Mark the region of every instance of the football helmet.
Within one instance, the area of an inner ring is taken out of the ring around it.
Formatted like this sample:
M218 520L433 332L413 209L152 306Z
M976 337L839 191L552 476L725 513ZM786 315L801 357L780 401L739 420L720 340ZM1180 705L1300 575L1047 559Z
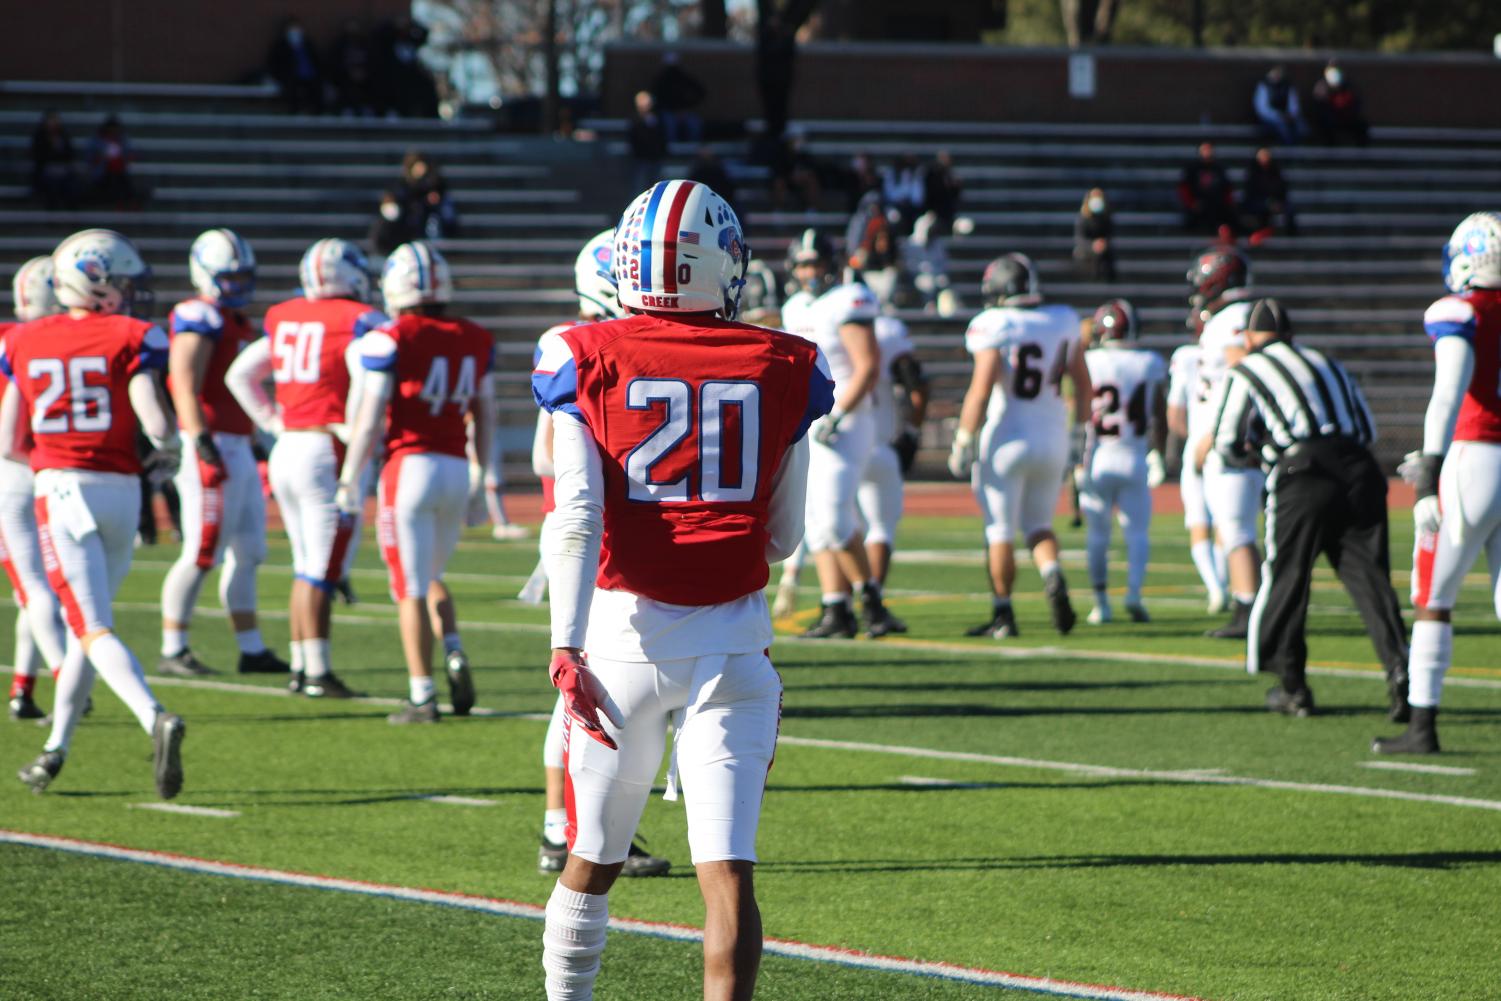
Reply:
M612 266L615 230L605 230L590 239L584 246L575 261L575 290L578 297L580 317L589 320L602 320L622 317L623 312L619 303Z
M1216 246L1199 251L1185 276L1192 290L1189 299L1190 306L1198 309L1216 301L1232 289L1245 288L1251 284L1250 264L1246 257L1232 246Z
M779 310L780 306L776 276L764 261L754 260L748 265L741 303L740 314L747 322L760 323Z
M786 261L787 287L789 294L801 290L817 295L831 287L836 281L836 257L833 241L825 234L811 228L803 230L788 246ZM796 269L799 264L816 264L821 267L817 275L808 279L799 279Z
M718 312L733 320L737 312L749 255L738 218L731 207L707 185L687 180L660 181L636 197L628 206L614 232L612 266L619 303L627 309L675 312Z
M1134 343L1139 335L1139 323L1136 311L1131 303L1127 299L1120 298L1107 301L1094 312L1092 327L1094 339L1097 343Z
M452 282L449 264L439 252L424 241L414 241L398 246L386 259L381 278L381 292L388 312L410 309L423 305L447 303L452 300Z
M61 307L54 293L52 282L53 270L52 258L45 256L39 256L26 261L16 273L12 282L14 314L19 321L28 322L60 311Z
M247 306L254 292L256 260L249 243L232 230L222 228L205 231L196 238L190 250L189 271L191 282L201 297L237 309Z
M349 298L363 302L369 300L371 289L371 273L369 263L364 253L354 244L340 238L324 238L312 244L302 257L299 267L299 276L304 296L309 299Z
M1452 292L1458 293L1473 288L1501 289L1501 213L1484 211L1471 214L1456 227L1444 248L1443 255L1443 273L1446 286Z
M66 308L79 308L103 314L146 313L152 301L149 283L151 272L132 242L120 233L106 229L88 229L71 235L59 244L52 256L54 293L60 305Z
M1009 253L993 260L986 268L982 276L981 293L985 300L999 306L1035 306L1042 302L1042 293L1037 267L1030 257L1021 253Z

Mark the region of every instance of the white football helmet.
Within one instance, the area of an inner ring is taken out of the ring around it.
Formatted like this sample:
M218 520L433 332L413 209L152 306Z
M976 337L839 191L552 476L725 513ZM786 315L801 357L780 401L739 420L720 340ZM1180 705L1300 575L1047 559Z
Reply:
M1446 245L1443 254L1443 271L1445 283L1450 291L1457 293L1473 288L1501 289L1501 213L1484 211L1471 214L1457 226Z
M195 289L203 298L236 309L247 306L254 294L256 261L254 253L247 241L233 231L221 228L205 231L196 238L190 250L189 267L190 279Z
M14 314L19 321L28 322L60 311L61 307L56 298L52 284L53 269L52 258L45 256L39 256L26 261L16 273L13 279L13 302Z
M299 274L304 296L309 299L349 298L363 302L369 300L371 288L371 273L366 255L354 244L340 238L325 238L316 242L305 252L299 266Z
M679 312L716 311L731 319L736 315L749 254L738 219L728 203L704 184L686 180L661 181L639 195L625 211L615 231L612 265L619 302L628 309Z
M595 320L619 318L624 314L618 300L612 265L615 230L605 230L592 238L584 245L575 262L575 285L581 318Z
M426 241L414 241L399 246L387 257L381 277L381 291L388 312L414 308L421 305L446 303L452 300L452 282L450 268L443 256Z
M59 244L52 256L54 294L64 308L80 308L103 314L145 313L153 300L148 284L151 272L132 242L120 233L106 229L88 229L71 235Z

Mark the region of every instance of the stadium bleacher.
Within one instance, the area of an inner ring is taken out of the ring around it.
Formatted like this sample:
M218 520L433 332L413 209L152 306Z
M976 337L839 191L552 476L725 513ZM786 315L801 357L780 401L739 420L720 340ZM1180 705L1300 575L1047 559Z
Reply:
M158 300L168 303L188 294L185 253L194 234L214 224L243 229L261 257L261 308L294 291L296 260L311 240L332 234L362 241L381 189L395 182L403 154L418 147L441 162L461 215L463 237L444 241L465 312L498 333L506 359L502 405L515 478L527 477L523 448L532 418L524 361L538 332L571 313L570 262L583 240L612 222L627 193L622 121L582 122L601 136L597 143L573 143L497 134L486 120L418 121L281 115L264 88L125 88L119 94L61 84L0 87L0 266L8 275L24 258L47 251L66 233L90 224L117 227L138 242L156 270ZM966 188L962 212L975 220L975 232L951 242L952 278L965 307L955 318L904 312L938 386L924 456L935 471L967 370L961 338L986 261L1007 250L1023 250L1040 262L1050 296L1087 311L1108 297L1127 296L1139 307L1147 344L1165 352L1183 340L1186 289L1181 276L1202 238L1181 233L1171 188L1198 140L1211 137L1235 176L1257 146L1253 131L1243 126L1067 125L809 121L800 123L812 154L836 162L862 150L879 160L895 153L950 151ZM1365 382L1383 428L1382 460L1392 466L1417 438L1432 360L1418 321L1424 306L1441 292L1438 250L1458 218L1483 205L1501 178L1487 135L1438 129L1377 129L1368 148L1303 146L1279 152L1299 213L1301 236L1277 236L1252 253L1259 289L1286 299L1302 336L1336 350ZM28 136L43 104L57 107L80 149L105 111L118 111L140 157L134 172L153 192L141 211L45 212L28 201ZM1120 281L1109 286L1077 279L1070 259L1072 222L1085 188L1106 186L1115 204ZM771 212L764 175L750 170L738 194L755 251L776 262L793 234L809 224L843 230L841 212ZM691 149L675 149L667 169L686 169ZM725 144L723 156L738 157L742 146Z

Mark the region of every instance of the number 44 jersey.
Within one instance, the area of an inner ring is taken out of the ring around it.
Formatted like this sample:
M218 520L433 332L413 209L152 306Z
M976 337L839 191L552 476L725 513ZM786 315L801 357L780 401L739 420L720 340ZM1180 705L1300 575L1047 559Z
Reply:
M966 349L974 356L991 349L999 351L1001 367L987 413L986 425L995 429L990 439L998 442L1024 438L1043 447L1055 447L1065 439L1069 413L1060 388L1063 377L1068 373L1073 352L1080 350L1080 327L1078 313L1063 304L1052 304L1035 307L991 307L973 318L965 334Z
M467 449L465 419L482 378L491 370L494 354L494 340L486 330L465 319L406 314L361 337L358 348L361 364L367 370L389 372L393 380L385 442L388 458L406 452L425 452L464 457Z
M767 582L767 519L775 478L785 453L833 403L833 386L815 345L791 334L701 315L680 320L644 315L550 332L540 342L532 389L539 405L550 412L563 411L584 422L599 447L604 475L604 531L597 587L624 591L673 605L718 605L762 589Z

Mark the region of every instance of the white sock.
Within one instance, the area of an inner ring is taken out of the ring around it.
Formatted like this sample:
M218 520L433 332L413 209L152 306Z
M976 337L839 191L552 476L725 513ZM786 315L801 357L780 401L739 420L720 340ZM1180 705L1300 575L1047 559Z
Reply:
M1044 580L1050 580L1054 575L1059 573L1059 565L1057 561L1051 561L1045 564L1041 563L1038 566L1038 571Z
M84 711L95 679L95 669L84 656L80 642L70 632L67 637L63 664L57 675L50 734L44 746L44 751L60 751L65 754L69 748L74 730Z
M242 631L236 631L235 638L241 654L253 654L263 652L268 649L257 627Z
M462 649L460 634L456 632L452 633L445 633L442 638L443 646L445 655Z
M133 713L147 733L151 733L155 717L162 708L149 687L139 663L126 646L112 633L104 633L92 641L87 656L97 672Z
M558 882L546 906L543 965L546 972L545 988L548 1001L590 1001L605 945L608 916L607 895L584 894L569 890Z
M1096 605L1102 607L1108 607L1109 603L1108 592L1106 587L1101 586L1094 588L1094 600Z
M546 809L544 816L544 838L554 844L564 843L566 839L566 831L567 813L566 808Z
M330 641L325 638L303 640L301 644L303 653L303 669L307 678L322 678L330 673Z
M842 592L825 592L822 596L822 605L838 605L847 603L848 596Z
M289 654L290 668L292 672L302 672L305 668L305 659L302 646L302 641L298 640L289 641Z
M1452 659L1453 628L1450 622L1419 620L1413 624L1409 657L1409 702L1413 707L1434 708L1439 706L1443 679Z
M161 652L163 656L174 656L187 648L187 630L170 630L164 628L162 632L162 641Z
M420 705L434 699L436 690L434 679L430 677L409 677L409 697L412 705Z
M1232 592L1233 599L1238 603L1245 605L1250 605L1254 603L1256 596L1255 592L1238 592Z
M17 611L13 666L15 676L19 678L35 678L37 673L37 649L33 640L26 611L22 608Z
M1205 587L1211 596L1223 593L1225 589L1222 578L1219 574L1215 559L1215 546L1209 539L1191 544L1191 559Z

